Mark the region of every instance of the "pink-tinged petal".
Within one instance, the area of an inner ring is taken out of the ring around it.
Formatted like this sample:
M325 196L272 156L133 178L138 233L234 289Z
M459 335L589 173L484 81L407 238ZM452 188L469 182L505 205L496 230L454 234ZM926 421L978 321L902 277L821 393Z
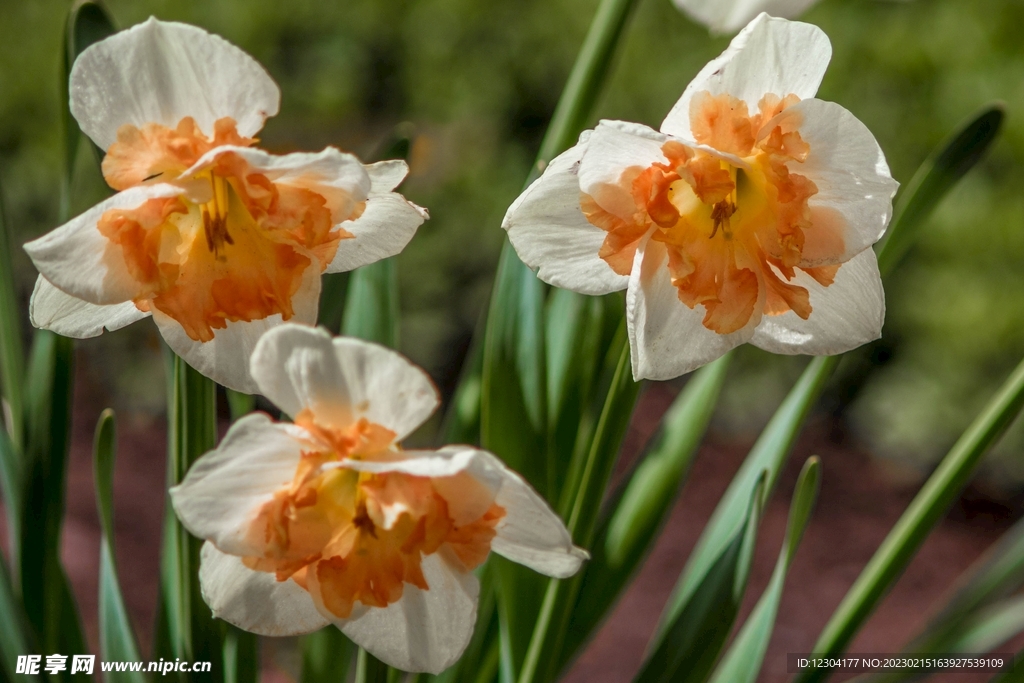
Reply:
M141 292L141 286L128 270L122 248L100 233L97 224L107 211L118 209L136 209L149 200L180 195L181 189L167 184L159 184L133 188L114 195L75 218L41 237L23 246L42 276L59 289L72 296L97 305L119 304L131 300Z
M250 373L250 358L259 340L264 334L285 322L280 313L249 322L228 322L225 328L215 330L214 339L208 342L193 341L179 323L158 309L154 309L153 318L169 347L190 365L201 373L228 388L245 393L258 393L260 389ZM302 283L292 300L294 315L290 321L310 325L315 324L318 312L321 279L316 267L308 267L304 273Z
M326 332L296 325L284 325L266 334L253 353L252 372L261 391L286 412L295 415L306 409L311 411L316 422L324 426L343 428L362 418L395 432L399 441L418 427L435 411L441 400L429 376L398 353L379 345L352 338L330 338Z
M706 328L702 323L705 313L704 307L699 305L691 309L679 300L678 291L672 284L667 265L667 255L664 245L654 241L649 241L638 249L626 297L627 328L631 350L633 379L667 380L683 375L724 355L727 351L748 341L761 319L764 303L762 294L747 325L738 331L723 335Z
M691 139L690 104L695 95L707 91L713 95L728 94L746 102L752 114L758 111L758 103L767 93L782 97L792 93L804 100L815 95L831 58L831 45L826 34L815 26L760 14L737 35L723 54L707 64L687 87L662 124L661 132L687 139Z
M407 200L399 193L391 191L404 179L409 169L403 160L389 160L365 166L371 182L371 188L363 213L357 218L341 226L355 238L342 240L332 262L326 267L326 273L345 272L398 254L406 247L418 228L430 216L426 210Z
M608 233L587 220L580 207L580 187L578 173L582 158L587 150L590 131L585 131L577 145L553 159L540 177L525 190L509 208L502 225L521 260L536 271L540 279L555 286L589 295L602 295L625 288L628 278L615 272L598 254Z
M787 109L772 120L764 129L781 126L784 132L797 131L810 150L806 162L789 164L790 172L807 176L817 186L817 193L810 197L808 204L812 212L813 226L805 231L804 266L826 265L846 261L878 241L884 233L892 216L892 199L898 188L898 183L892 178L883 152L869 129L851 113L837 104L809 98ZM837 234L842 239L844 248L838 255L835 248Z
M308 572L307 577L311 597L323 616L331 620L354 642L388 665L406 671L439 674L457 661L468 646L475 626L480 583L473 574L457 570L457 563L447 560L443 551L423 557L421 567L429 590L422 590L411 584L405 583L401 599L383 608L368 608L358 605L349 619L339 619L323 606L315 571Z
M819 0L673 0L674 4L694 20L708 27L714 33L722 34L735 32L746 25L759 14L763 12L775 17L786 18L796 18Z
M812 311L808 319L804 320L791 311L777 316L764 316L754 333L750 343L770 352L781 354L833 355L845 352L880 337L885 313L884 292L874 251L870 248L841 265L832 285L825 287L798 269L793 283L809 291Z
M203 598L210 607L214 617L224 620L246 631L265 636L279 637L303 635L327 626L331 623L320 614L308 592L290 579L282 582L277 581L273 573L259 572L247 568L239 557L221 552L212 543L208 542L202 546L199 576Z
M205 454L193 465L182 482L170 490L171 501L181 522L194 536L209 540L222 550L231 554L260 556L264 550L258 543L254 545L249 538L251 524L264 504L272 499L276 491L291 483L303 451L309 448L308 434L295 425L276 423L263 413L252 413L234 423L216 449Z
M34 327L53 331L63 336L79 339L97 337L105 331L114 331L149 316L148 312L141 311L131 300L120 304L102 305L92 304L64 293L39 275L29 305L30 321Z
M236 121L239 134L249 138L262 129L265 119L278 113L280 93L272 78L251 56L223 39L194 26L151 19L90 46L76 60L70 76L71 110L81 129L102 149L107 150L115 141L118 128L128 123L140 128L150 122L174 128L184 117L192 117L207 136L212 136L214 122L228 116Z
M329 146L317 154L301 152L282 155L275 155L256 148L225 145L214 149L204 155L190 168L181 174L183 178L191 178L216 165L219 159L228 154L241 158L248 167L247 173L259 173L274 183L309 190L324 197L327 206L336 225L348 221L360 204L369 196L371 189L371 180L362 163L354 156ZM201 191L208 195L210 185L204 181L199 184ZM207 196L196 196L195 200L199 203L209 200Z

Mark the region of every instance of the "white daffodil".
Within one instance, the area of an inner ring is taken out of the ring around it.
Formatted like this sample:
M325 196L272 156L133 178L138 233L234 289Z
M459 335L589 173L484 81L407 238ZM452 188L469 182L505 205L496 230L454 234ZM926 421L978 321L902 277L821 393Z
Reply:
M503 224L521 259L550 284L594 296L624 289L634 378L665 379L680 376L747 341L775 353L824 355L842 352L879 337L884 317L884 295L872 245L883 235L892 214L891 200L897 188L876 140L864 125L842 106L813 98L832 53L828 38L817 27L761 15L742 31L722 55L708 64L687 88L658 131L639 124L607 120L581 136L578 144L553 160L543 175L512 204Z
M746 25L754 18L763 12L776 17L796 18L819 0L672 0L675 5L694 20L706 26L716 33L733 33Z
M394 351L355 339L331 337L322 330L287 323L263 335L251 357L251 372L262 393L294 419L294 424L275 422L262 413L236 421L218 448L200 458L170 496L178 516L193 534L205 540L200 571L203 595L215 615L247 631L273 636L300 635L333 623L358 644L388 664L408 671L440 672L461 657L474 629L479 585L472 571L493 551L552 577L566 577L576 573L587 554L575 546L560 519L528 484L492 454L470 446L448 446L436 451L403 450L397 445L434 412L440 400L428 376Z
M107 152L102 165L105 179L119 193L25 247L40 273L29 309L34 325L76 338L90 337L152 315L169 346L195 368L227 387L247 392L256 390L248 372L248 358L260 334L286 320L316 323L321 273L346 271L400 252L427 214L393 191L408 172L403 161L389 161L365 166L354 156L330 147L319 153L270 154L253 147L266 118L278 112L280 93L276 84L256 60L224 40L193 26L150 20L90 46L77 58L70 77L71 110L83 132Z

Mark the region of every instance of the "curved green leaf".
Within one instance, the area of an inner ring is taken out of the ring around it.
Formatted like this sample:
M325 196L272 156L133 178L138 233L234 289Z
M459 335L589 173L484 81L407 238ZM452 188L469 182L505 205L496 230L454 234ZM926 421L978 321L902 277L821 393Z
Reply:
M0 677L12 682L21 681L28 683L38 683L41 677L34 675L16 674L17 656L37 651L30 636L31 632L17 595L7 563L0 552Z
M728 636L739 610L748 580L766 488L766 473L762 473L755 484L741 523L703 577L690 600L666 621L664 630L636 678L636 683L703 683L711 671Z
M774 571L767 588L711 678L711 683L753 683L757 680L773 630L787 574L813 510L820 486L821 468L820 461L816 456L807 460L799 476L791 504L785 539Z
M901 194L889 230L877 247L880 271L884 275L890 272L911 247L917 236L917 230L931 214L945 196L968 171L975 166L998 136L1005 116L1003 104L990 104L971 117L925 160Z
M102 658L107 661L141 661L139 650L119 585L114 548L113 505L113 473L116 448L116 431L113 411L107 409L101 413L97 426L94 445L94 473L98 511L101 527L99 585L99 614L100 648ZM140 672L107 672L104 680L121 683L145 683L146 677Z
M374 342L392 348L397 348L399 340L399 305L397 273L394 257L355 269L349 276L341 334Z
M22 334L21 315L14 276L10 236L5 215L3 197L0 189L0 386L4 403L4 423L12 442L19 448L23 447L24 413L24 373L25 355Z
M850 589L822 632L814 648L815 653L827 657L835 656L845 650L855 634L909 563L934 526L943 516L969 481L982 457L1004 432L1024 406L1024 361L1022 361L992 399L948 453L908 507ZM807 669L796 680L805 683L825 680L831 672L826 669Z

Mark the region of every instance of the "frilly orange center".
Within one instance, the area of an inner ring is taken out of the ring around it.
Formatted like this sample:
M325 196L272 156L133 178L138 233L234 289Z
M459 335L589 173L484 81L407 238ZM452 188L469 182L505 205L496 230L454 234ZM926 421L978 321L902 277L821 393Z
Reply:
M487 558L498 522L506 515L485 487L467 474L441 478L415 476L399 472L375 474L342 468L323 468L324 464L344 459L369 460L394 460L399 454L390 448L396 434L363 418L344 431L316 425L311 416L305 413L295 420L309 431L321 447L303 453L293 480L261 508L249 530L249 541L263 553L242 559L253 570L275 573L278 581L292 580L318 596L329 612L342 619L350 617L357 602L369 607L384 607L401 599L406 583L423 590L430 589L421 567L422 558L437 552L463 571L471 571ZM465 510L477 510L468 520Z
M692 309L699 304L705 306L704 327L724 335L746 327L759 305L763 314L776 315L791 311L806 320L812 312L808 289L792 282L799 269L827 288L833 282L844 250L843 221L834 212L808 204L819 188L807 177L796 172L813 152L791 121L773 122L773 118L800 100L796 95L766 95L752 116L745 102L726 94L715 96L703 91L691 101L691 129L696 143L741 160L741 164L677 141L668 141L661 147L666 162L657 162L646 168L632 166L623 173L617 186L599 189L594 195L581 194L581 209L590 222L608 232L599 254L617 274L629 275L640 240L648 233L667 250L669 275L681 301ZM631 197L636 210L626 215L604 208L616 205L604 194L625 192Z
M123 190L143 184L173 182L209 198L198 204L183 196L153 199L132 210L115 209L104 213L98 224L99 231L118 247L112 258L123 258L130 275L140 283L141 294L133 300L140 310L157 309L179 322L192 340L207 342L230 322L249 322L280 314L285 321L295 316L293 299L308 277L320 274L332 260L341 240L354 236L336 225L326 198L309 188L274 182L251 168L240 154L229 152L219 155L212 166L191 177L182 176L203 154L222 146L250 147L257 141L238 135L235 121L227 117L216 122L212 139L205 136L190 116L173 128L151 123L141 127L123 125L102 163L103 175L113 189ZM365 204L358 204L348 219L357 218Z

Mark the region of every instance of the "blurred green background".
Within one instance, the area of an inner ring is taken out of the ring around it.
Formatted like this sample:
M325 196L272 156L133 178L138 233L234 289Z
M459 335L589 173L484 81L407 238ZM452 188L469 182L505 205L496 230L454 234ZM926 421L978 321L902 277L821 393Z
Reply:
M123 28L149 17L190 22L222 35L257 57L282 86L282 108L260 137L270 151L316 150L331 144L371 158L396 124L410 121L419 132L404 193L432 213L399 261L403 310L402 349L450 391L486 299L503 236L500 220L522 183L594 9L597 0L290 0L108 0L109 9ZM1008 116L1004 134L988 157L937 210L920 244L888 284L885 338L861 352L863 363L852 370L840 405L853 432L878 456L919 469L934 461L957 436L1024 350L1024 5L1020 0L917 0L899 3L876 0L824 0L803 18L824 28L833 42L834 58L819 95L847 107L875 131L896 178L905 184L923 158L963 119L991 99L1005 100ZM20 242L56 227L59 207L59 55L67 0L0 0L0 175L8 218ZM666 0L642 0L598 113L600 117L629 119L656 126L694 74L729 42L691 23ZM143 323L80 345L85 371L108 391L114 407L141 417L159 415L163 404L160 357L153 325ZM803 364L801 359L774 359L752 348L743 349L716 420L720 431L744 439L757 433ZM989 464L988 480L1009 485L1024 480L1024 430L1017 428ZM85 160L77 177L74 206L78 212L104 195L105 187ZM22 254L16 264L26 303L35 272Z

